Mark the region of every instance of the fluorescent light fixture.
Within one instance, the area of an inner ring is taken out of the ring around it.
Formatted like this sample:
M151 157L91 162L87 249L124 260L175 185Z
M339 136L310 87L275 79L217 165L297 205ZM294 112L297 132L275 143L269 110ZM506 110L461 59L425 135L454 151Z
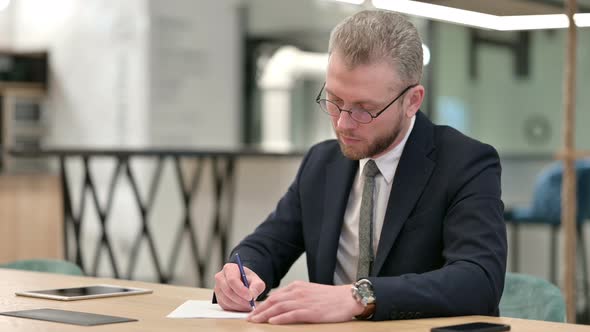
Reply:
M567 28L569 24L566 14L554 14L552 15L529 15L507 16L497 16L498 20L496 30L502 30L506 31L511 30L523 30L546 29L550 29Z
M577 26L580 27L590 27L590 13L579 13L574 15L574 20Z
M456 23L473 26L486 26L486 27L494 25L497 16L488 14L459 9L438 5L416 1L404 0L390 1L392 0L372 0L372 4L378 8L390 10L410 15L424 17L431 19Z
M11 1L9 0L0 0L0 11L2 11L8 7L9 6Z
M322 0L324 1L335 2L339 2L351 4L359 5L363 4L365 0Z
M423 65L426 66L430 63L431 55L430 50L428 46L424 44L422 44L423 54Z
M372 4L377 8L390 10L414 16L424 17L429 19L448 22L487 29L505 31L516 30L553 29L569 27L566 14L537 15L500 16L460 9L410 0L372 0ZM590 26L590 14L575 14L574 18L577 26L582 27Z

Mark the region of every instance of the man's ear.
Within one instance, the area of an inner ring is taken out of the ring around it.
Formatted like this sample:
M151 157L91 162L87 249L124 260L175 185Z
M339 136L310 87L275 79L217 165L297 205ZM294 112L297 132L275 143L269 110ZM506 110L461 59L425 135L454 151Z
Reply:
M422 85L418 85L410 89L407 93L406 98L404 98L404 103L405 115L409 118L415 115L420 108L422 103L424 99L425 90Z

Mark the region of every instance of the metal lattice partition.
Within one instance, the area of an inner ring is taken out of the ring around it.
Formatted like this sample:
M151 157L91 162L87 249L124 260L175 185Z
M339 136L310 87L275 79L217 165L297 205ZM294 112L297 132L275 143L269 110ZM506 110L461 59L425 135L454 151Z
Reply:
M146 245L150 264L155 272L156 282L169 283L176 279L179 262L178 257L183 245L188 246L197 282L196 286L206 287L207 276L214 274L216 269L223 264L228 255L229 245L228 237L231 231L234 206L236 161L241 157L293 156L300 157L302 153L268 153L252 151L223 152L149 150L59 150L54 149L38 151L11 151L14 156L58 156L62 187L64 222L64 247L67 259L74 262L82 268L86 274L93 276L105 276L103 271L99 273L99 264L106 262L112 278L137 279L138 261L142 244ZM172 165L173 182L180 199L180 221L175 229L170 248L163 248L154 229L153 211L163 179L165 165ZM130 188L133 203L131 209L136 209L139 220L139 227L124 258L114 249L112 236L106 229L114 227L113 214L113 204L118 199L117 192L121 190L122 182L126 182ZM207 226L208 232L204 238L199 239L197 225L203 225L195 220L203 216L194 216L195 206L205 181L210 181L211 211ZM84 252L83 231L92 208L98 221L97 243L91 253ZM112 162L114 167L107 177L101 174L101 183L106 183L106 196L100 197L97 183L98 176L91 165L99 160ZM140 173L131 161L151 162L154 167L150 172L143 169ZM147 184L142 189L139 182ZM78 180L74 175L78 171ZM128 263L122 264L125 259Z

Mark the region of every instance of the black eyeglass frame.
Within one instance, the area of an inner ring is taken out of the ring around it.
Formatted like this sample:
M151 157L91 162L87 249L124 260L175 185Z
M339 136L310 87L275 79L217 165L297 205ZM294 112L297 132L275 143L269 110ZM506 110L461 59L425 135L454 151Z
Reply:
M363 122L359 121L352 116L353 109L346 110L342 108L332 101L325 98L320 98L323 91L325 87L325 81L317 96L315 100L321 110L325 113L331 116L335 117L337 115L333 115L327 111L324 107L321 106L320 102L322 101L331 103L336 106L339 111L339 116L343 112L347 112L351 117L354 121L362 124L366 124L370 123L384 112L403 95L412 88L417 86L420 84L414 84L410 85L403 90L398 96L389 103L381 110L374 115L368 111L362 109L362 112L368 113L372 120L367 122Z

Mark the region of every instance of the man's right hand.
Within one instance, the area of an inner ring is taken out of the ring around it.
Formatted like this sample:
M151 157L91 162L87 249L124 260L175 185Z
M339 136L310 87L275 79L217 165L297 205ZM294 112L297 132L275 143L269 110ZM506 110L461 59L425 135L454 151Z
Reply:
M257 274L248 268L244 267L245 272L250 286L250 288L245 287L241 279L240 272L237 264L233 263L227 263L220 272L215 275L215 285L214 290L218 303L224 310L239 311L246 312L251 311L250 300L255 299L265 290L265 283Z

